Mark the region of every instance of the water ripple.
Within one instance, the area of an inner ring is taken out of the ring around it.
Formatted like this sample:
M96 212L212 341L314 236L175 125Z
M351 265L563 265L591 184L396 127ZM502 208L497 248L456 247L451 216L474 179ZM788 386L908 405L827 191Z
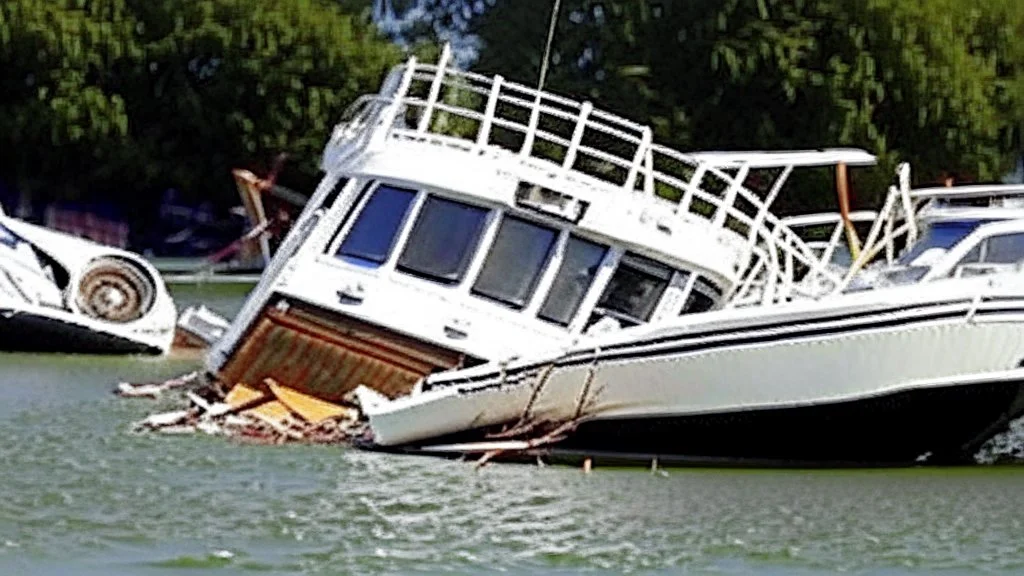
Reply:
M183 368L175 364L68 360L42 362L33 356L0 358L0 386L8 400L0 418L0 573L184 574L269 572L274 574L550 572L626 573L691 571L722 573L929 573L934 572L1013 573L1024 570L1024 527L1018 511L1024 510L1024 470L1017 468L838 472L671 470L666 477L639 470L596 469L591 475L570 468L495 465L476 471L470 463L374 454L329 447L268 447L237 445L220 438L139 436L128 433L129 423L160 406L148 401L131 402L110 397L109 388L119 377L168 375Z

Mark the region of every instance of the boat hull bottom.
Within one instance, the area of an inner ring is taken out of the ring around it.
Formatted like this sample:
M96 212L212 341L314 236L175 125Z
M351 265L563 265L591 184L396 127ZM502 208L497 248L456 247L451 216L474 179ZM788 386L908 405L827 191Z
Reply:
M867 467L974 464L974 455L984 442L1005 429L1012 420L1024 414L1024 379L916 389L850 401L780 408L660 417L604 419L584 422L565 440L550 447L500 454L495 459L535 461L539 456L550 462L579 463L590 457L593 464L638 465L650 466L655 459L662 466L827 467ZM462 442L483 441L482 431L470 435L462 434L432 441L433 446ZM425 445L388 451L447 456ZM462 453L455 456L480 456Z
M130 339L34 313L0 309L0 351L19 352L75 353L88 354L135 354L158 355L163 354L160 348Z

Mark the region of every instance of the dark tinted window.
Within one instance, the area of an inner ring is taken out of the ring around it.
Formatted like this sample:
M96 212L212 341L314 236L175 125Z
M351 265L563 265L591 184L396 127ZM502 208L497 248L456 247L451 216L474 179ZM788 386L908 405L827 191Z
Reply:
M7 228L0 224L0 244L13 248L18 242L18 238Z
M969 220L967 221L958 221L936 222L926 227L914 245L910 246L908 251L898 259L899 264L909 265L919 256L929 249L937 248L948 249L958 243L975 230L978 226L988 222L981 220Z
M398 262L398 269L418 276L445 283L454 284L462 280L476 250L488 213L486 209L432 196L427 199L414 226Z
M694 284L693 288L689 294L680 315L705 312L715 307L717 298L721 296L721 291L714 285L703 278L698 278Z
M363 208L338 250L337 256L345 261L366 266L378 266L387 260L393 247L399 231L415 196L415 191L380 185L374 192Z
M987 241L987 248L984 260L987 263L1010 264L1016 263L1024 259L1024 234L1020 233L1016 233L990 237Z
M985 243L985 241L982 241L977 244L963 257L959 263L960 264L978 263L981 259L981 251L982 247Z
M567 243L564 256L553 284L538 315L540 318L563 325L570 324L592 283L608 249L604 246L571 236Z
M628 254L623 256L616 270L597 305L599 312L635 322L648 322L667 287L672 275L672 269L655 261L635 255Z
M324 199L321 205L323 208L330 209L333 205L349 181L349 178L341 177L336 183L332 189Z
M557 231L515 217L505 216L501 224L482 269L473 287L473 292L518 308L525 307L532 295L549 259L557 237Z

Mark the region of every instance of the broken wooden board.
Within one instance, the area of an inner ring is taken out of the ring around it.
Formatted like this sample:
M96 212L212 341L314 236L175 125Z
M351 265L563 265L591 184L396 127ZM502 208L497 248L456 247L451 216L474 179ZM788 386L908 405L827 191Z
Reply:
M266 383L272 393L278 401L304 420L310 423L316 424L331 419L354 416L354 410L342 406L324 401L279 384L271 379L267 379Z
M255 417L265 421L269 421L281 425L285 425L295 420L290 410L282 403L278 401L270 401L253 408L241 412L241 415L246 416Z
M248 386L243 383L238 383L230 390L225 398L224 402L234 408L236 408L247 404L254 403L260 399L265 397L264 393Z

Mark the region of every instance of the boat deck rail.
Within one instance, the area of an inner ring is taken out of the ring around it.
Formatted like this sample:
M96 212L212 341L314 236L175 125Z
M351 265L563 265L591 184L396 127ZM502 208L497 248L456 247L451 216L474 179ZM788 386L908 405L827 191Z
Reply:
M450 53L446 46L437 65L420 63L414 58L392 70L378 94L361 96L347 111L324 152L324 171L336 170L362 151L394 140L419 141L479 155L510 159L510 172L549 176L543 184L591 202L621 201L619 194L660 208L665 217L656 223L660 228L673 218L733 232L719 236L736 239L738 258L733 272L741 279L758 269L768 288L761 300L766 303L790 298L800 285L782 263L793 260L827 283L837 286L843 279L822 265L814 251L770 209L795 168L811 167L875 165L876 157L862 150L837 148L823 150L684 153L653 142L652 128L596 108L589 102L582 102L505 80L502 76L486 76L449 67ZM775 172L760 178L759 193L747 184L753 170Z

